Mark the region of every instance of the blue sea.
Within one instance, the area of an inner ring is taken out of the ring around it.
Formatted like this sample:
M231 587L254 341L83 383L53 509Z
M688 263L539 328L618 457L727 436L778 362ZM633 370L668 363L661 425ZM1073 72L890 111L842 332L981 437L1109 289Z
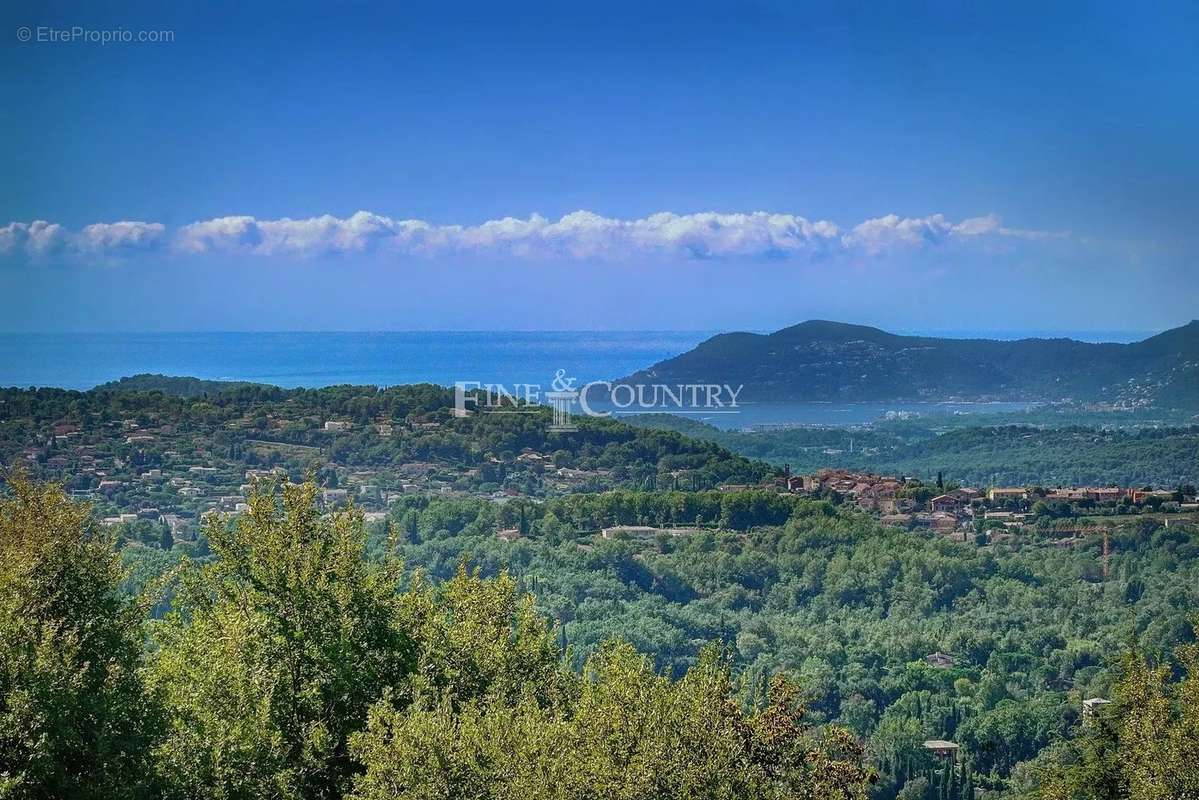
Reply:
M384 386L424 382L451 385L458 381L549 386L559 371L581 383L621 377L691 349L715 333L691 331L541 332L455 332L112 333L0 334L0 386L41 386L85 390L105 382L140 373L260 382L288 388L352 384ZM734 415L699 417L702 421L724 428L785 424L862 424L890 412L940 413L1014 410L1019 404L977 404L861 403L855 404L787 403L753 405ZM1142 337L1132 333L1097 336L1094 332L1073 338L1127 341ZM977 334L989 338L1017 338L1023 334Z
M701 332L617 332L378 332L0 334L0 386L47 386L84 390L115 379L141 373L258 382L289 388L351 384L384 386L428 382L450 386L458 381L549 384L559 369L582 382L621 377L692 348L713 334Z

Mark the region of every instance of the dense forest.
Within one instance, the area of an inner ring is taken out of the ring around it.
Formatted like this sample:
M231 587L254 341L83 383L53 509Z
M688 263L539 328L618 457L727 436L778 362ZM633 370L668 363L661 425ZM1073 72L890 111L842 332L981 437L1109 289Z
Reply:
M821 732L827 724L858 742L872 777L870 797L967 797L976 789L994 797L1033 796L1049 768L1068 763L1068 745L1082 729L1082 700L1118 696L1126 650L1135 642L1144 654L1167 656L1195 638L1193 612L1199 605L1199 531L1185 525L1162 526L1151 517L1133 519L1111 537L1106 579L1101 541L1063 549L1051 540L985 545L891 528L823 501L768 492L616 492L495 503L480 499L413 497L394 507L386 521L367 525L362 544L371 564L400 559L409 569L394 579L400 592L461 585L463 581L509 581L532 598L531 614L542 620L557 660L570 674L588 674L619 640L632 648L665 686L711 666L715 645L735 702L748 713L769 706L773 679L788 675L803 701L806 724ZM167 551L130 542L120 552L126 569L122 592L148 602L148 614L168 626L192 590L154 594L187 557L210 566L229 556L226 538L255 520L208 529L202 556L194 544L182 543ZM924 748L925 740L952 740L960 749L951 767ZM189 661L207 665L216 656L197 652ZM186 682L201 681L203 669L196 666Z
M319 514L312 484L255 495L252 510L228 526L215 521L207 533L214 557L202 564L185 562L136 598L119 592L120 561L111 541L97 535L86 508L70 502L58 489L37 487L17 478L0 504L0 796L8 798L375 798L760 797L862 798L875 776L856 737L837 726L810 726L799 689L785 678L772 679L764 700L750 708L740 703L728 658L714 646L677 680L658 673L648 658L615 639L593 652L579 671L569 669L552 628L506 574L488 580L463 568L439 586L407 573L388 547L378 559L365 558L366 536L360 513ZM173 590L170 613L152 621L144 614L152 594Z

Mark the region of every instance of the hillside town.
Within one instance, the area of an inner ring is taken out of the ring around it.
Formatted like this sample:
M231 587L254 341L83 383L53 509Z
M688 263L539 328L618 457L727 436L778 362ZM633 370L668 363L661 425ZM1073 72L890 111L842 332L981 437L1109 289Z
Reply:
M73 498L91 502L101 525L132 528L137 538L162 543L195 541L207 515L243 513L257 481L316 479L320 486L319 503L330 509L354 502L371 522L385 520L391 507L406 495L485 498L497 502L634 486L682 489L697 489L695 470L665 464L631 464L625 456L599 459L542 446L511 447L501 441L489 452L463 454L454 422L436 413L411 413L403 417L319 416L281 406L249 406L198 423L189 417L148 411L116 417L74 414L35 428L15 417L0 425L6 447L5 462L60 481ZM1041 486L966 487L939 473L936 480L833 468L795 476L786 467L774 476L749 482L719 484L723 491L766 490L819 497L869 513L888 526L932 531L964 540L983 533L997 541L1028 529L1053 532L1062 542L1078 535L1098 517L1145 513L1196 515L1195 487ZM683 532L611 529L606 538Z
M356 457L328 458L339 440L353 436L368 443L399 439L402 435L435 436L441 429L441 422L416 420L377 422L357 427L348 420L325 420L314 425L310 431L320 444L314 446L240 436L223 451L170 424L143 424L131 418L90 428L67 422L56 424L48 437L27 444L14 462L49 476L71 474L67 489L73 498L92 502L99 512L101 525L113 526L148 521L165 525L176 540L192 539L207 514L236 514L248 509L247 499L257 481L303 480L316 462L321 464L315 475L322 486L318 501L327 509L353 502L364 510L368 521L385 518L387 508L405 494L430 494L449 497L486 497L499 502L525 494L531 476L547 491L562 492L604 486L612 477L613 469L571 467L552 455L526 448L510 460L490 456L482 466L468 467L435 457L364 467Z
M448 393L435 387L407 387L378 392L373 389L352 389L345 401L333 391L281 395L275 390L250 390L246 397L187 402L164 394L73 394L50 390L48 399L25 390L0 390L0 464L42 480L58 482L73 499L90 502L96 521L136 540L169 549L174 542L196 542L207 515L245 512L257 482L315 481L321 506L327 510L353 503L371 521L382 520L399 500L411 496L483 499L502 504L514 498L540 499L561 494L650 487L667 481L693 489L710 489L730 479L758 482L772 470L709 445L684 441L678 436L607 425L587 436L553 437L531 420L520 430L509 430L493 417L462 421L449 416Z

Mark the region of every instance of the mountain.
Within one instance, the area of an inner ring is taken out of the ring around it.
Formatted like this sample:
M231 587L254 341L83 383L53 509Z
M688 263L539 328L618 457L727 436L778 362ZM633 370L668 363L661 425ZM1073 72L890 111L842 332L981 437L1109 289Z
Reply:
M1132 406L1155 404L1176 407L1199 406L1199 320L1131 344L1081 342L1065 338L1006 341L895 335L873 327L812 319L767 335L741 332L716 335L690 351L624 378L619 383L691 384L712 383L744 386L739 401L804 401L961 400L1086 401Z

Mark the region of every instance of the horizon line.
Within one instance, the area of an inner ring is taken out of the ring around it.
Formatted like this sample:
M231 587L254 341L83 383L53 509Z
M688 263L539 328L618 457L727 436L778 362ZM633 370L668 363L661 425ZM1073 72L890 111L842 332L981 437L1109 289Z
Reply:
M375 335L384 334L465 334L469 333L520 334L583 334L660 333L679 334L746 333L769 334L807 322L822 321L813 319L776 328L484 328L444 328L366 329L334 328L310 329L130 329L108 330L86 329L54 330L0 330L0 336L89 336L176 335L317 335L340 334ZM862 327L869 327L902 336L938 336L955 339L955 334L976 336L980 334L1155 334L1186 326L1189 321L1167 327L1137 328L1104 327L1100 328L1052 328L1030 327L995 328L891 328L863 323L838 323Z

